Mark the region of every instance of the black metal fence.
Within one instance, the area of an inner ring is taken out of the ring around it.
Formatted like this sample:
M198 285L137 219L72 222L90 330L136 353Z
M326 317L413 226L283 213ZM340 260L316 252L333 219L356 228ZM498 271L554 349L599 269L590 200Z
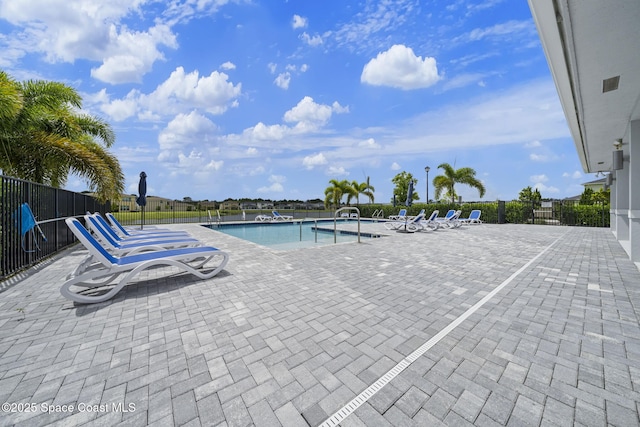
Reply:
M75 242L73 234L69 231L64 221L66 217L83 215L88 211L96 211L105 212L109 210L109 204L98 203L93 197L87 195L50 187L10 177L0 175L0 211L2 215L0 219L0 280L34 264L71 244ZM22 225L23 216L21 207L23 203L27 203L31 209L43 234L41 235L37 227L23 234Z
M333 218L335 210L319 209L302 205L282 207L277 206L273 208L230 208L232 209L202 207L199 203L187 203L182 201L156 200L148 200L143 213L140 207L136 206L136 210L122 210L113 213L122 225L138 226L142 224L159 224L223 222L234 221L252 221L259 215L271 215L273 210L285 215L292 216L297 219L310 218Z

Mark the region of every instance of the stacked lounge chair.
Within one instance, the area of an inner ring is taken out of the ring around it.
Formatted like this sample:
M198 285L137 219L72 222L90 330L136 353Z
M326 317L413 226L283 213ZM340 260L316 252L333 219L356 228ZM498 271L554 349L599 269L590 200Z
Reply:
M60 291L63 296L73 301L84 303L94 303L106 301L114 296L137 276L145 270L159 266L174 267L203 279L211 278L220 272L227 264L229 257L227 253L214 247L204 245L186 233L161 235L150 233L139 238L129 238L119 243L120 247L112 247L102 243L75 218L66 218L66 224L90 254L81 262L67 278ZM101 237L107 241L107 236L113 238L107 230L101 229L99 220L90 215L86 218L90 228L94 228L96 235L104 233ZM212 266L208 265L214 258L217 262Z

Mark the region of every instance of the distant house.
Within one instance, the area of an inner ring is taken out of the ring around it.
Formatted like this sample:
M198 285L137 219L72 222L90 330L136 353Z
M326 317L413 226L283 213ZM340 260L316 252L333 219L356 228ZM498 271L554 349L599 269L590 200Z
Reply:
M604 190L605 185L606 181L606 177L602 178L581 184L585 187L585 189L589 188L595 192L599 192L600 190ZM581 199L581 194L579 195L573 196L565 198L565 200L569 200L578 201Z
M252 210L261 209L259 210L268 209L273 209L274 206L273 202L269 201L247 201L240 203L240 208L244 210Z
M155 196L147 196L146 201L146 211L154 210L161 211L169 210L184 211L195 209L193 204L183 202ZM116 203L112 202L112 206L118 206L119 212L136 212L141 210L141 207L137 204L136 200L138 196L134 194L122 194L119 201Z
M581 184L586 188L584 189L589 188L595 192L597 192L604 189L606 181L606 177L604 177L599 179L585 183Z
M122 194L119 201L117 204L120 212L137 211L139 207L136 202L137 195L126 195ZM113 207L113 202L112 205Z
M222 210L239 210L240 208L240 203L236 200L226 200L222 202L221 201L220 208Z

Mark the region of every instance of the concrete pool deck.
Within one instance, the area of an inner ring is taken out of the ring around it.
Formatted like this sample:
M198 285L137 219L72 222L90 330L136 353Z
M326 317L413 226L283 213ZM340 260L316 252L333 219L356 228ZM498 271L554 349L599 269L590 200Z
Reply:
M343 426L522 425L640 426L640 273L608 229L520 225L475 225L452 230L409 234L389 232L379 222L362 226L388 236L378 239L290 251L273 250L195 225L171 225L231 254L226 270L205 282L186 275L170 276L161 270L151 270L108 302L80 306L63 298L58 291L65 277L86 254L79 245L7 281L0 297L0 403L8 402L0 413L0 425L154 425L301 426L339 423Z

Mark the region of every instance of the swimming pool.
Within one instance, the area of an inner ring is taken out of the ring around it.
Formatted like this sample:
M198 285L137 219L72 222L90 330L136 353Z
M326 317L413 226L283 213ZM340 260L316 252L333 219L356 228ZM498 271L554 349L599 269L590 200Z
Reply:
M286 250L325 245L334 243L333 220L325 221L301 221L277 223L253 223L219 224L206 225L208 227L226 234L279 250ZM357 242L358 238L356 233L350 230L342 230L338 229L335 238L335 243ZM370 233L360 233L361 240L380 236ZM342 220L337 224L344 224L348 222Z

